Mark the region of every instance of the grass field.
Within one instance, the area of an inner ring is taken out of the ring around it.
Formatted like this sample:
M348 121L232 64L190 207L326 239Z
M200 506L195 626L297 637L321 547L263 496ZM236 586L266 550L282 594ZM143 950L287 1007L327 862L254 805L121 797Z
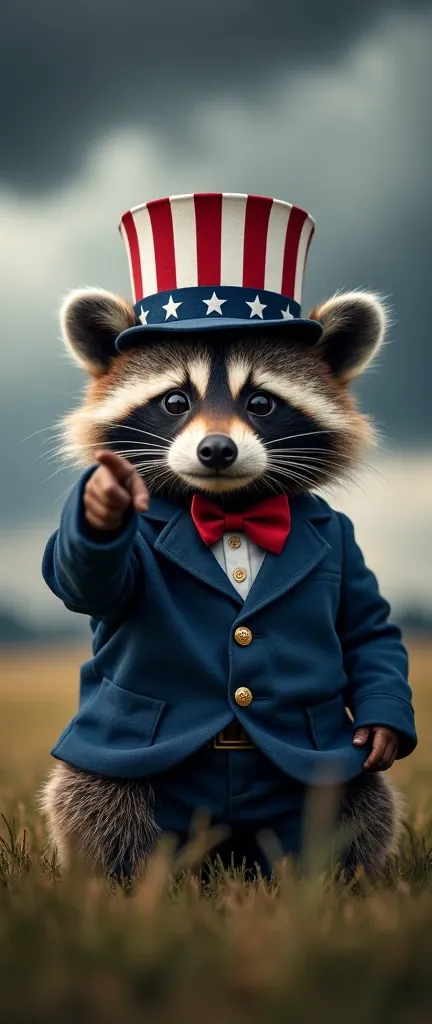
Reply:
M2 659L0 688L0 810L9 824L0 821L0 984L0 1024L102 1021L159 1024L222 1024L246 1024L321 1021L380 1024L387 1018L396 1024L430 1024L432 1014L432 726L431 647L411 643L411 676L420 746L410 758L395 765L390 774L407 800L407 826L399 854L373 888L361 879L352 889L342 890L323 874L294 881L289 864L280 866L272 883L245 884L239 875L216 874L204 890L191 869L173 881L175 869L168 846L160 850L150 866L147 878L130 894L76 873L62 880L50 852L44 849L43 829L35 810L34 795L51 762L48 751L76 708L78 669L88 650L13 653Z

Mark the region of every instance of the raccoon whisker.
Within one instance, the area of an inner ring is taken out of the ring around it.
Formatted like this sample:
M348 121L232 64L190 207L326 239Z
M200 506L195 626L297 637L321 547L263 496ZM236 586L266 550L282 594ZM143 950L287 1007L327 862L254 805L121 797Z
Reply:
M268 453L268 457L273 458L278 458L286 460L299 457L304 458L309 458L313 460L335 458L339 458L339 453L335 452L311 453L306 449L300 449L283 451L276 450Z
M298 459L314 462L325 461L333 463L340 460L337 452L329 452L325 454L317 453L310 453L306 451L293 451L295 450L288 452L271 451L266 454L272 458L277 458L278 460L287 462L294 461L294 462ZM352 461L347 458L347 462Z
M158 473L151 475L157 478L163 475L170 476L172 475L172 471L165 461L160 463L142 462L137 464L137 468L144 468L148 467L152 469L158 470Z
M250 486L255 488L259 493L260 489L260 483L262 483L266 478L265 473L264 476L260 477L259 480L252 480L250 484ZM274 492L277 493L277 491Z
M157 449L164 449L169 447L169 441L164 445L158 445L151 441L143 441L136 439L128 439L122 440L118 439L115 439L104 442L93 442L85 446L88 448L93 447L97 447L102 448L105 443L109 445L118 445L130 443L132 444L132 440L135 445L140 446L151 445Z
M42 460L46 460L47 463L53 462L57 457L61 456L65 461L70 460L74 457L69 454L62 454L62 446L58 447L42 453L35 461L35 464Z
M141 468L162 467L166 467L168 463L165 458L159 458L156 456L152 456L146 459L137 456L135 457L133 456L129 457L129 460L135 469Z
M162 449L149 449L145 450L141 449L122 449L120 453L116 453L125 456L134 456L132 455L141 456L149 456L154 455L162 457L160 453Z
M163 469L167 468L167 464L165 460L163 461L155 461L148 460L144 461L138 462L134 464L135 471L150 469Z
M316 484L316 489L321 491L324 495L325 494L329 495L334 502L337 503L337 496L331 488L326 484Z
M278 451L283 452L314 452L333 453L333 449L315 446L303 445L304 446L297 447L289 446L285 448L278 449Z
M279 475L289 479L294 479L295 477L299 480L312 484L316 482L310 475L305 473L302 467L295 462L289 471L286 467L282 467L275 465L272 467Z
M269 440L269 441L262 442L263 446L267 447L274 444L280 443L281 441L295 439L302 437L307 437L320 434L324 434L331 435L332 431L328 429L324 430L308 431L300 434L296 433L287 436Z
M151 484L153 493L157 493L166 483L171 478L171 489L174 483L172 471L165 468L165 470L162 470L158 473L152 476Z
M44 439L42 443L42 448L52 442L59 443L63 441L64 437L64 431L59 429L59 432L49 437Z
M75 480L71 485L62 492L58 497L54 499L54 504L55 504L61 500L64 496L70 492L73 486L75 486Z
M41 482L44 484L48 482L59 473L66 470L72 468L66 465L63 465L59 467L51 474L44 480ZM148 460L148 465L155 465L155 462ZM159 465L166 465L165 459ZM140 465L145 465L144 463Z
M71 469L71 467L67 465L63 465L59 467L51 474L44 480L41 482L44 484L48 482L59 473Z
M164 450L160 445L157 449L131 449L123 449L118 453L124 457L147 455L160 455L160 452ZM54 462L60 455L65 460L74 458L73 455L62 454L62 450L58 448L55 452L45 453L39 457L38 462L41 458L45 458L47 463ZM92 445L86 445L86 449L94 446ZM101 448L101 445L95 447Z
M133 439L135 445L139 446L143 448L148 447L151 445L152 449L159 450L166 450L170 447L169 443L164 445L158 444L152 441L142 441ZM131 443L132 439L125 439L124 441L118 440L111 440L106 443L116 445Z
M169 447L169 441L161 435L156 434L146 430L140 427L132 426L126 424L114 423L108 423L103 425L110 427L114 429L123 429L135 432L141 434L146 435L159 440L163 441L165 446Z
M49 430L52 430L53 424L39 429L35 431L29 435L25 437L20 439L20 443L23 443L31 439L40 434ZM50 437L43 442L44 444L49 443ZM55 435L52 435L52 440Z
M334 502L338 500L335 495L329 487L318 483L314 480L307 480L304 476L297 473L289 473L288 478L299 484L303 487L306 485L306 487L315 486L324 492L330 495ZM262 480L267 483L271 480L275 480L278 487L279 493L283 486L277 478L266 472L262 477Z
M161 453L166 451L160 447L157 449L142 449L142 446L137 449L126 449L126 447L122 447L122 450L117 454L122 455L161 455ZM63 449L56 449L55 452L45 452L40 458L44 459L48 462L54 460L58 455L63 455L63 458L71 458L67 453L63 453ZM90 450L93 445L91 444L83 444L83 449L90 454ZM94 447L100 451L103 451L103 445L99 444L95 444Z
M280 462L288 464L292 462L301 461L313 465L326 464L330 466L334 466L338 465L342 467L350 468L353 462L352 458L348 456L344 457L337 452L316 453L305 450L292 451L290 452L272 452L273 458L277 458Z
M304 458L293 458L283 457L279 459L268 460L272 466L282 466L286 467L295 466L310 470L336 469L343 474L348 473L352 468L349 463L339 463L337 459L319 457L315 457L310 459Z
M142 456L153 455L157 455L162 458L165 457L165 450L162 446L150 447L146 448L140 446L139 448L133 447L128 449L124 447L121 450L118 454L123 455L133 455Z
M272 486L271 480L275 480L276 484L278 483L277 479L272 476L271 474L266 473L262 476L261 481L267 484L272 490L275 494L279 494L277 487ZM279 483L279 490L281 486Z
M301 460L306 468L320 467L335 468L338 472L357 486L365 493L358 483L357 476L353 475L361 466L365 466L378 480L385 483L389 482L384 475L379 473L378 471L374 472L374 468L361 460L355 460L355 468L349 456L344 456L340 453L333 453L327 457L314 455L310 456L306 453L304 453ZM292 462L287 456L283 456L280 460L282 464L287 465ZM300 464L297 459L293 459L293 463ZM348 459L345 463L339 460L343 458Z
M330 448L318 448L307 446L297 448L289 446L291 447L277 449L276 452L278 455L305 454L315 453L327 455L339 454L341 453L337 452ZM272 451L268 454L274 454ZM349 458L351 456L343 456Z
M56 441L52 448L43 451L36 461L38 461L43 458L48 454L55 451L60 451L63 446L64 442L64 436L63 431L56 436L54 435L43 442L44 445Z
M353 462L352 456L339 452L333 452L329 449L321 448L306 447L304 448L290 448L278 449L277 455L294 454L300 454L304 457L308 457L312 453L321 453L330 457L334 460L339 459L344 459ZM360 458L356 457L355 462L356 466L362 466L379 478L388 483L388 478L371 464Z
M315 487L325 491L336 501L336 497L329 487L310 477L300 469L298 471L292 470L289 472L284 469L279 468L275 470L284 478L285 478L301 484L302 486Z
M328 483L324 475L324 479L320 479L322 472L318 468L317 474L311 476L309 472L307 474L303 466L296 464L295 469L298 478L307 483L310 487L321 488L328 487ZM346 483L344 481L355 483L355 481L341 475L336 481L339 487L346 491L348 489ZM280 467L274 470L281 476L289 479L293 477L294 473L292 471L286 472ZM334 492L329 490L333 498L335 498ZM311 467L305 467L309 470Z
M338 469L341 474L347 475L349 471L350 467L345 464L338 467L336 460L317 458L309 461L305 460L293 459L269 460L270 465L275 469L279 469L282 472L291 468L310 473L315 469L320 473L329 469Z
M281 473L280 475L304 488L309 488L314 486L318 487L319 486L316 481L307 479L304 474L300 474L292 472L288 474ZM278 478L268 474L264 474L263 481L275 480L278 485L279 491L282 489L282 485ZM324 488L320 485L322 490ZM332 495L333 499L334 495Z
M333 500L337 500L335 494L330 489L326 483L322 483L318 480L308 480L304 471L305 467L309 471L313 469L313 465L307 464L304 468L303 464L298 462L291 463L295 469L304 476L304 480L312 485L316 486L330 494ZM363 495L367 498L366 493L359 483L355 476L350 473L342 466L341 474L337 481L339 487L348 492L347 482L359 489ZM293 475L292 471L287 473L286 468L286 464L282 467L272 462L272 467L283 476L291 477ZM320 472L320 466L317 465L318 472Z
M286 468L275 465L271 465L273 472L273 480L275 471L278 475L287 479L295 480L302 483L306 483L310 484L314 482L310 478L308 479L305 474L298 470L294 463L293 466L289 471Z

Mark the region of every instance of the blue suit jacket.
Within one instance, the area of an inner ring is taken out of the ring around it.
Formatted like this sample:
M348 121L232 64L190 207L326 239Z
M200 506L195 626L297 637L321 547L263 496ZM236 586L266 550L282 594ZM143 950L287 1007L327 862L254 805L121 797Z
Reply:
M264 753L285 772L304 782L327 783L331 774L343 781L360 774L369 747L352 746L353 727L382 723L400 732L400 758L409 754L417 744L410 688L407 681L407 656L397 627L388 622L389 609L356 543L352 523L313 495L292 501L292 529L281 555L268 554L244 603L197 532L189 513L161 499L153 499L146 514L129 513L124 528L111 535L94 532L83 517L83 488L95 465L84 472L66 500L58 530L50 537L43 556L42 573L47 584L69 609L91 616L93 656L82 665L79 710L50 753L56 757L88 771L127 779L155 774L180 762L219 732L236 716ZM237 705L233 695L240 685L251 688L253 702L246 708ZM233 636L238 625L248 625L254 637L248 646L239 646Z

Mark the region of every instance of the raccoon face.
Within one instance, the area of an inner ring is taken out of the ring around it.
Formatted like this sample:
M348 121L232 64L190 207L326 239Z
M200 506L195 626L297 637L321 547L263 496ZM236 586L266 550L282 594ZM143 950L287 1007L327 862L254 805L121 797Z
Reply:
M118 353L114 342L119 333L136 322L132 308L109 293L86 291L72 294L62 309L63 337L77 360L91 373L84 404L62 420L64 435L63 456L81 464L91 464L96 448L110 447L135 465L151 492L182 503L198 492L208 493L229 508L276 493L297 494L323 487L352 473L365 444L374 438L367 418L357 410L348 386L350 382L369 362L383 340L386 312L377 297L360 292L339 296L310 312L310 317L323 323L323 334L318 343L308 347L300 337L284 341L283 328L275 334L247 332L240 337L237 331L197 332L188 336L170 333L157 342L139 334L137 347Z

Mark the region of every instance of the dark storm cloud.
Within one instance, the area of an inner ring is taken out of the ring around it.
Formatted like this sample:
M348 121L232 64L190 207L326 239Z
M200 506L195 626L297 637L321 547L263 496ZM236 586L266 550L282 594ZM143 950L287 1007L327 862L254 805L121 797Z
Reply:
M63 291L90 282L130 295L126 264L116 228L117 213L143 198L200 188L260 192L293 200L311 210L318 223L305 286L304 310L339 288L368 287L391 296L398 322L377 366L360 381L361 403L396 447L409 446L414 459L416 447L431 441L429 382L432 374L432 347L429 342L430 184L431 121L428 115L430 66L426 26L414 13L430 3L368 2L355 4L303 2L292 23L293 3L220 2L213 15L203 14L197 0L177 4L171 12L124 0L121 25L108 0L77 1L72 9L44 0L32 5L15 0L0 25L0 96L8 99L7 144L0 145L0 194L4 266L0 278L4 356L0 378L0 461L5 482L0 510L0 525L12 528L47 517L56 522L73 476L49 458L55 421L78 400L82 376L61 357L54 310ZM81 176L77 173L91 148L109 128L114 130ZM146 140L146 126L164 138ZM2 183L21 194L1 193ZM392 15L409 15L398 24ZM245 102L251 95L250 118Z
M250 96L260 91L273 74L333 61L342 55L359 36L386 15L407 11L413 14L430 6L430 0L363 0L351 4L343 0L268 0L265 4L256 0L220 0L212 6L200 0L144 3L140 0L77 0L67 4L54 0L14 0L2 9L0 40L0 93L4 106L2 117L4 142L0 149L0 179L14 188L32 191L48 189L58 180L76 174L91 145L104 132L119 125L147 126L167 135L175 132L177 145L187 141L187 124L192 120L196 99L217 94Z

